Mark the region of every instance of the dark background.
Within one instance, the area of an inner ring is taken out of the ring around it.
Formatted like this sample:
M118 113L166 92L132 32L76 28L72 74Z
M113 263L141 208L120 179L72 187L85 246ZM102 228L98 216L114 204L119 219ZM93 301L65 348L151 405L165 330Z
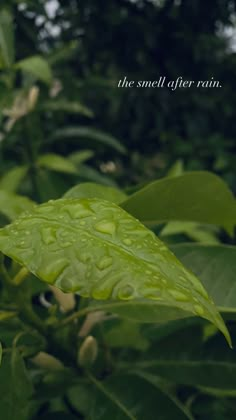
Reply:
M16 60L35 54L43 54L52 66L54 77L60 80L63 87L62 94L71 100L82 102L93 111L94 116L91 120L84 117L59 113L50 118L46 116L41 117L41 126L48 137L56 128L85 124L103 130L119 139L128 149L126 156L119 156L111 151L98 150L92 164L98 169L102 162L114 161L116 169L111 175L124 185L147 181L163 175L177 160L181 160L186 170L210 169L223 177L236 190L236 155L235 151L236 125L236 97L235 93L236 79L236 43L233 39L235 15L235 1L225 0L209 0L205 2L198 0L162 0L158 1L138 0L99 0L15 1L0 2L13 13L16 37ZM158 80L160 76L166 76L167 80L173 80L180 76L188 80L219 80L222 85L220 89L192 87L188 89L179 89L173 92L169 89L117 89L117 82L126 75L129 80ZM53 150L65 155L79 146L66 142L55 145Z

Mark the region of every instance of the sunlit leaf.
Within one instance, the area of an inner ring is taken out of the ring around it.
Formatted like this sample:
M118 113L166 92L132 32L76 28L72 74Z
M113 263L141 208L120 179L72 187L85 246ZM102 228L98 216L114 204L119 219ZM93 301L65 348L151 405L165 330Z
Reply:
M75 165L68 159L60 155L52 153L51 153L40 156L39 156L37 161L38 165L46 168L53 171L71 174L75 174L79 173Z
M37 55L29 57L17 62L15 66L16 68L28 73L32 74L37 80L40 80L48 84L52 81L52 72L50 67L46 59L39 55Z

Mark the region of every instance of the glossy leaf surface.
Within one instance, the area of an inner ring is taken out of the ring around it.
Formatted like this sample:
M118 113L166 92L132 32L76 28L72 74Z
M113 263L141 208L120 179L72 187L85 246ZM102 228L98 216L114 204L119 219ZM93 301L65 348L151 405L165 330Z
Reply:
M225 335L229 341L227 330L216 308L198 279L184 267L161 241L138 221L116 205L99 199L61 199L38 206L29 214L25 214L13 223L0 230L0 250L5 254L28 268L28 270L47 283L52 284L66 292L78 292L81 296L101 300L111 299L125 301L143 300L155 301L157 305L173 307L207 319L214 323Z

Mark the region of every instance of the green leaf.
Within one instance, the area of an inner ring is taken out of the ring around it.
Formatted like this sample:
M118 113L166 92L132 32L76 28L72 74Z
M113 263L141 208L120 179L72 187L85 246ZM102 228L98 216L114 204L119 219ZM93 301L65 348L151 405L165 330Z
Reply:
M65 113L66 112L72 114L78 114L83 115L89 117L93 117L93 112L84 105L78 102L72 102L65 99L55 99L57 100L44 102L43 107L44 110L56 112L57 111Z
M35 204L35 203L28 198L23 196L20 196L4 190L0 190L0 212L10 220L13 220L21 214L22 212L32 210Z
M179 221L194 221L209 224L214 224L222 226L232 232L233 227L236 223L236 202L232 193L221 179L215 175L207 172L191 172L181 176L165 178L154 182L143 188L129 197L121 206L127 211L145 223L150 224L157 224L161 222L174 220Z
M90 150L81 150L83 151L78 151L71 153L68 157L72 163L78 166L82 163L83 163L90 159L94 156L94 151Z
M53 171L71 174L78 174L78 171L75 165L68 159L60 155L59 155L53 153L49 153L38 157L37 163L39 166L44 167L48 169Z
M143 323L165 323L171 321L190 317L192 314L180 308L164 305L157 304L154 300L139 299L137 300L120 301L118 300L111 300L107 302L101 301L100 302L92 301L87 309L87 312L97 311L99 310L109 312L116 314L123 318L133 321Z
M213 322L230 341L228 332L218 312L198 279L184 267L160 240L137 220L113 203L97 199L60 199L35 207L31 214L25 214L15 222L0 230L0 249L3 253L25 266L35 275L45 282L52 284L66 292L78 292L81 296L101 300L112 299L130 301L143 299L155 301L157 305L173 307L183 310L191 314L198 315Z
M15 167L4 174L0 180L0 189L6 190L9 192L15 192L25 177L28 171L28 167L26 166L17 166L19 167Z
M202 242L211 245L219 244L220 242L216 235L217 231L217 227L202 225L198 223L194 222L186 222L182 221L180 222L170 222L161 230L160 236L163 237L181 234L185 235L191 239L198 242Z
M3 358L2 365L0 369L0 393L1 397L0 402L0 409L1 417L5 420L29 420L29 400L32 394L32 386L25 368L24 362L17 349L15 347L12 351L11 356L5 355Z
M127 419L134 420L146 419L148 414L148 420L155 420L159 418L163 420L177 420L192 419L192 416L185 410L181 404L164 393L156 386L150 383L143 378L136 375L125 375L114 376L103 382L91 379L94 384L96 390L91 407L91 412L89 418L92 420L102 420L115 418L117 420L123 420ZM125 383L129 386L124 386Z
M101 185L94 183L82 183L80 184L75 186L65 193L64 198L97 198L102 199L113 202L113 203L118 204L123 201L125 200L126 196L122 191L117 188L110 187Z
M141 334L140 329L140 324L133 322L127 320L119 319L118 324L114 325L107 331L105 330L103 334L106 343L109 347L114 348L131 348L139 350L144 351L148 348L149 344L148 340Z
M0 341L0 365L1 367L2 359L2 345Z
M179 159L172 165L167 174L168 177L174 177L182 175L184 172L184 165L182 160L180 159Z
M207 291L221 311L226 314L226 316L230 318L230 313L236 313L236 247L232 246L226 246L222 245L218 246L211 246L192 244L188 244L182 245L171 246L176 256L182 261L184 265L192 271L199 277Z
M181 384L231 390L236 389L236 361L235 352L228 348L222 338L218 334L204 343L198 335L198 327L193 326L180 331L178 331L160 341L154 342L147 352L141 354L140 358L133 362L131 366L129 362L121 363L120 367L126 372L130 372L139 370L165 379L174 383Z
M80 166L79 164L79 175L83 180L87 180L105 185L112 186L116 186L116 183L109 177L103 174L102 174L97 170L85 164L81 164Z
M8 311L4 311L0 310L0 324L2 320L3 321L4 321L11 318L15 317L17 314L16 312Z
M35 55L27 58L20 61L15 64L16 69L19 69L27 73L29 73L33 75L37 80L40 80L46 83L46 84L50 84L52 80L52 72L50 67L46 59L39 55Z
M100 144L111 147L121 153L125 153L126 151L125 147L116 139L112 136L99 130L90 127L80 126L76 126L74 127L70 127L62 128L54 133L52 140L57 140L61 139L63 140L68 138L72 138L86 140L91 140Z
M8 68L12 66L14 62L14 54L15 56L14 47L14 32L12 15L6 10L2 10L0 13L0 55L2 63L2 67L6 67Z

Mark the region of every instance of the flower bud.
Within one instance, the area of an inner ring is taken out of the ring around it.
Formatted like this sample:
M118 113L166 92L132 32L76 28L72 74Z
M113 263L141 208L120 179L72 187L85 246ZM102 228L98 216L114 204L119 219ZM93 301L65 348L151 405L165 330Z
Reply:
M98 351L98 349L97 340L92 336L87 336L81 345L79 349L78 356L78 364L83 367L88 367L92 365L96 359Z

